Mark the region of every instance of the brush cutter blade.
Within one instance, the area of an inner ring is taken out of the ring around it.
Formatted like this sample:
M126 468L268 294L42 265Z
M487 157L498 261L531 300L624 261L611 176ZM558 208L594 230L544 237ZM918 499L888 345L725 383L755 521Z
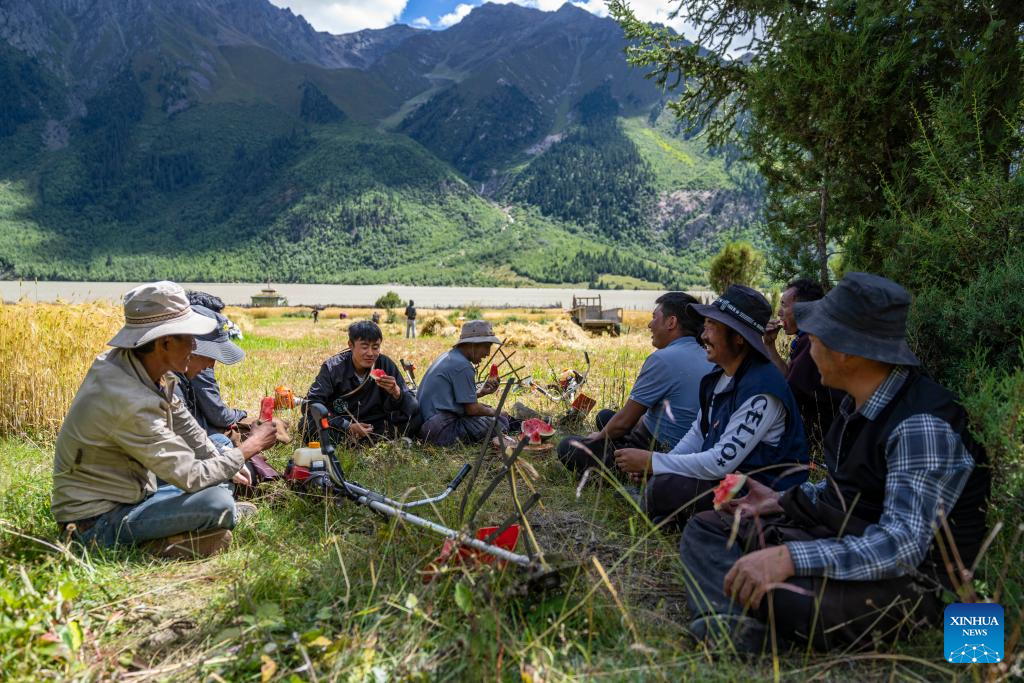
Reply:
M421 571L424 583L429 583L443 573L447 566L463 566L469 568L476 568L482 566L495 566L503 569L507 562L482 550L459 544L455 539L447 538L438 557L428 564ZM520 535L520 528L518 524L511 524L488 543L504 550L514 551ZM485 541L500 528L496 526L480 527L475 534L476 540Z

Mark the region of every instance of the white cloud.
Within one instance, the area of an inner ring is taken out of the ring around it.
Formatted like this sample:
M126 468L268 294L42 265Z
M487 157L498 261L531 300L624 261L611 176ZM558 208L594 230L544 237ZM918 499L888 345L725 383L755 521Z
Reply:
M395 23L407 5L408 0L270 0L277 6L290 8L294 13L302 15L315 29L336 34L346 33L369 28L383 28Z
M431 24L430 20L424 16L416 18L411 21L411 26L418 28L430 28Z
M447 28L458 23L470 13L474 6L469 4L460 4L455 7L454 11L439 18L437 22L438 26Z

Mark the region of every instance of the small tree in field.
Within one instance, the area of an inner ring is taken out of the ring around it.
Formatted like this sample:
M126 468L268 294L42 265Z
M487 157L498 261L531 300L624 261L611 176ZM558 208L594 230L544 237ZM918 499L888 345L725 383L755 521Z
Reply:
M749 242L738 241L726 244L718 254L712 259L709 270L709 281L712 289L721 295L729 285L734 284L753 286L760 280L764 264L764 258Z
M402 306L406 303L400 298L398 294L392 291L388 291L376 300L374 306L377 308L381 308L385 309L387 314L386 321L390 323L395 321L396 317L394 313L394 309Z

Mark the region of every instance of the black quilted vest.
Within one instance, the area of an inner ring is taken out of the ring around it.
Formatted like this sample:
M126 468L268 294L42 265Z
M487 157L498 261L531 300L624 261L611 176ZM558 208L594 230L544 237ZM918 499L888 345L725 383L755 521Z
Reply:
M970 567L986 535L986 512L991 480L986 452L973 438L968 430L966 413L950 392L915 370L911 370L903 386L873 422L856 413L845 420L838 415L824 441L826 464L834 485L829 485L818 499L819 518L831 527L844 516L842 501L853 508L845 527L847 533L859 533L869 525L878 522L882 514L887 473L886 445L892 432L903 420L916 414L931 414L948 423L974 459L975 466L953 510L947 514L952 535L965 566ZM936 544L932 543L931 558L942 566L941 555Z

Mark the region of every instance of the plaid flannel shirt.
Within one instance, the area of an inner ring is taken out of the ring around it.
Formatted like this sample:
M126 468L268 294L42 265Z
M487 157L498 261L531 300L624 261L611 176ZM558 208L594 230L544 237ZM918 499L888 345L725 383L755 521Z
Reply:
M974 461L959 437L946 422L930 414L916 414L902 421L893 431L887 443L888 474L886 478L883 511L879 522L868 527L862 535L787 543L797 576L825 576L840 580L874 580L898 577L917 567L924 559L931 545L940 510L952 510L974 466ZM897 366L859 411L865 419L874 420L907 380L908 370ZM830 484L826 481L802 484L804 492L813 500ZM847 422L854 410L854 400L848 396L842 402L837 418Z

